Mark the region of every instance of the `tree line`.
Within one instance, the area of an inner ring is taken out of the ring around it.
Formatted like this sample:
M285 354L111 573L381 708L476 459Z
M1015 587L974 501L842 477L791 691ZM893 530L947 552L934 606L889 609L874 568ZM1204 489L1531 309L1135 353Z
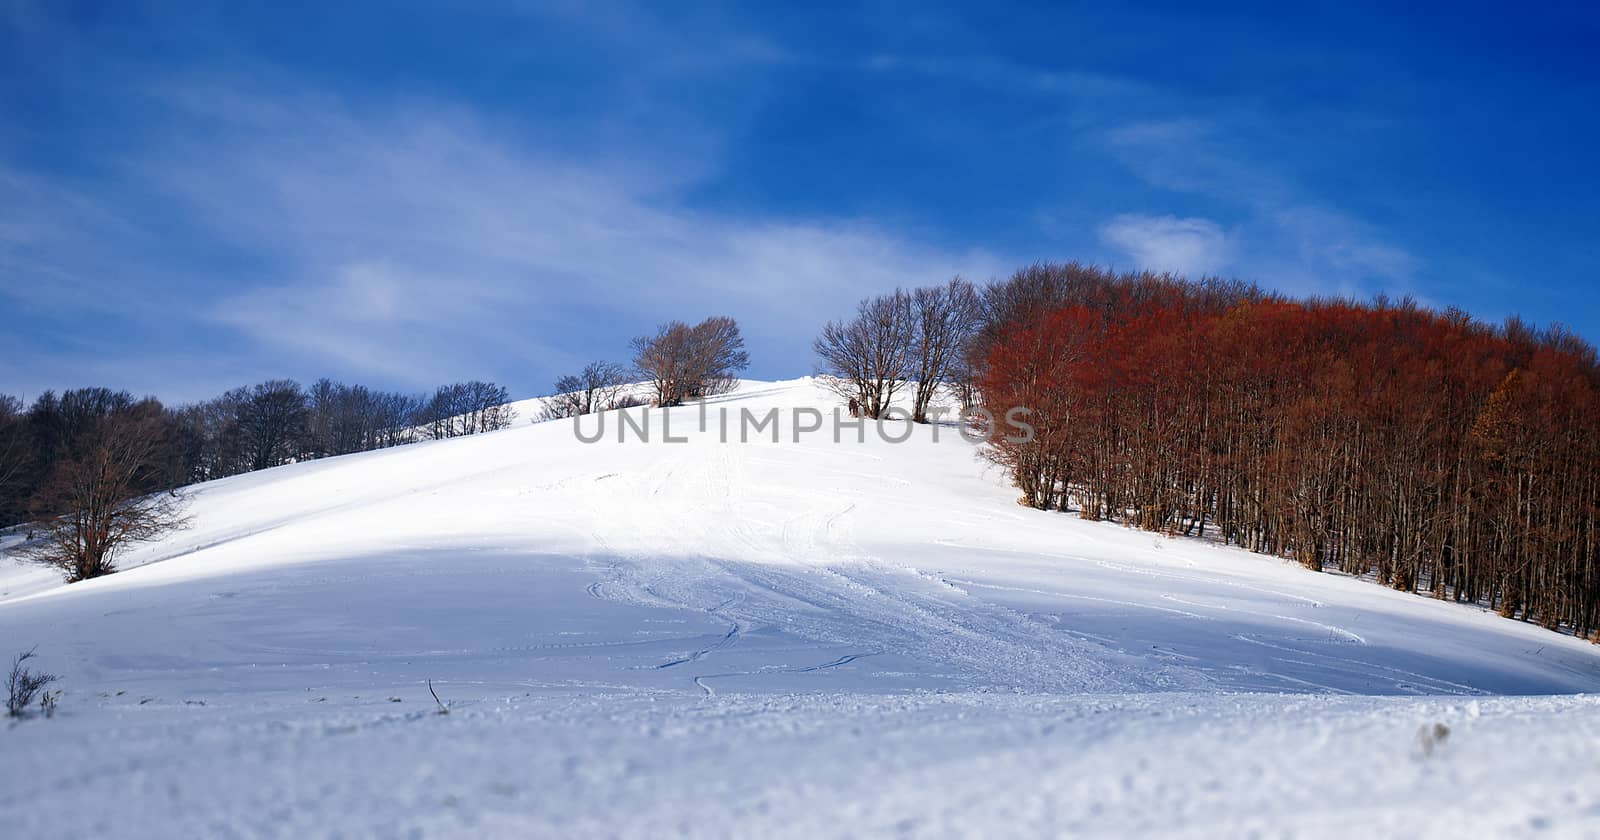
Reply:
M383 391L321 379L307 389L293 380L273 380L231 390L210 400L174 408L120 390L88 388L42 394L27 408L15 397L0 395L0 528L31 522L24 554L62 568L71 581L114 572L113 556L129 543L156 537L186 521L171 491L180 486L301 461L386 448L420 440L449 438L505 428L516 419L505 387L476 380L440 386L430 396ZM546 400L545 417L578 415L636 402L624 389L631 375L652 383L656 405L667 406L732 390L749 359L736 321L719 315L692 326L676 321L661 325L655 334L634 339L634 368L599 361L557 382L557 396Z
M0 527L32 522L36 538L29 550L36 558L62 567L72 581L109 573L114 552L127 543L155 535L182 522L169 491L180 486L301 461L504 428L514 419L505 387L478 381L441 386L428 396L388 392L321 379L307 389L292 380L272 380L232 390L206 401L169 409L156 399L100 387L43 393L27 408L15 397L0 396Z
M993 413L1024 405L1038 434L1030 442L992 440L993 457L1008 468L1025 504L1172 534L1212 535L1250 550L1289 557L1309 568L1370 576L1392 588L1491 606L1503 615L1600 636L1600 369L1594 348L1563 328L1537 330L1516 319L1491 327L1455 310L1436 312L1406 301L1290 300L1241 283L1213 281L1190 283L1167 276L1115 274L1083 265L1031 265L983 291L980 316L967 350L980 400Z
M648 385L652 406L667 407L682 405L685 401L728 393L736 387L738 373L749 366L749 358L738 323L728 316L713 316L693 326L676 320L661 324L653 334L636 337L629 343L634 353L631 367L607 361L592 361L578 373L558 377L553 395L544 399L544 419L570 418L606 410L642 404L644 400L627 387L636 381Z

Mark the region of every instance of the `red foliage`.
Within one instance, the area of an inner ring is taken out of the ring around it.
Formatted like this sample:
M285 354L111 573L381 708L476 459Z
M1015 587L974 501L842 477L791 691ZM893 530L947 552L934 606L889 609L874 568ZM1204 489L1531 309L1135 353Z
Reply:
M1516 322L1495 330L1455 313L1439 314L1412 306L1292 301L1147 277L1096 280L1079 267L1049 308L1026 307L1014 289L996 289L1014 314L985 328L978 380L985 408L998 417L1014 406L1028 407L1037 436L1027 443L994 440L994 458L1010 468L1027 504L1176 533L1204 533L1208 527L1253 550L1282 554L1318 570L1329 565L1400 588L1491 604L1505 613L1587 633L1600 626L1600 373L1593 349L1562 330L1537 333Z

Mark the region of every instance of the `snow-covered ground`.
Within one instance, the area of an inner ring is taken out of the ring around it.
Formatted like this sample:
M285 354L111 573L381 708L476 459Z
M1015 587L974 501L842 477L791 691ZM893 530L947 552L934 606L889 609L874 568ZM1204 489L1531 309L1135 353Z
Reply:
M692 836L1433 835L1600 834L1600 700L1600 653L1593 645L1454 604L1437 602L1239 551L1028 510L955 429L886 425L904 444L825 428L795 437L793 409L835 404L810 381L750 383L702 408L626 412L651 426L652 440L618 442L614 411L601 443L582 443L569 420L286 467L197 486L191 493L192 528L126 555L121 574L72 586L7 560L0 570L0 655L37 645L41 665L63 676L62 712L0 732L0 832L11 837L301 835ZM778 444L765 429L748 443L721 442L721 411L735 440L743 408L758 416L779 408ZM451 710L437 715L428 681Z

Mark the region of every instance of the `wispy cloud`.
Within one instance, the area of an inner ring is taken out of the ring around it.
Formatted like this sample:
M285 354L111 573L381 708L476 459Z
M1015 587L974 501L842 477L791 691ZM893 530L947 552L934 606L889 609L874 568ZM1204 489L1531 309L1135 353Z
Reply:
M1089 223L1110 261L1158 271L1234 275L1293 293L1364 296L1380 290L1411 292L1423 261L1356 214L1337 207L1302 184L1282 163L1289 149L1305 139L1285 137L1276 123L1247 102L1196 99L1143 79L1062 68L1061 64L1037 65L1001 57L875 53L861 60L861 68L877 74L913 74L936 82L985 87L1005 96L1027 95L1055 120L1041 124L1057 134L1040 137L1064 155L1106 155L1146 189L1120 207L1113 191L1072 198L1101 204L1099 216L1087 207L1040 209L1048 232L1072 235Z
M415 102L366 110L311 98L208 97L190 89L168 99L188 139L127 162L140 205L155 196L199 239L230 251L231 276L153 279L175 265L155 254L129 260L115 277L87 270L111 257L92 248L97 227L64 209L52 223L73 228L55 246L30 248L31 273L72 277L72 283L39 284L30 291L42 306L112 291L119 282L191 289L196 297L161 317L245 338L240 357L272 359L286 372L309 376L314 371L413 387L466 376L496 377L532 391L589 355L623 356L628 338L662 320L730 313L745 326L754 358L769 375L797 374L816 325L847 310L857 297L899 285L939 281L956 272L989 277L1009 264L992 255L929 244L853 219L736 218L689 208L683 194L693 182L636 175L631 167L598 157L581 159L527 144L465 108ZM711 164L697 160L667 171L694 171Z
M1251 160L1248 150L1260 148L1260 139L1222 118L1184 117L1122 125L1101 132L1100 142L1140 180L1163 191L1202 198L1232 216L1226 236L1218 224L1207 219L1118 215L1101 227L1102 239L1149 268L1186 263L1205 271L1236 275L1295 293L1365 296L1380 290L1410 292L1422 261L1369 223L1307 195L1290 175Z
M1196 277L1212 274L1227 264L1230 256L1227 233L1218 225L1206 219L1124 214L1113 217L1100 227L1099 232L1102 241L1128 255L1139 269L1180 274Z

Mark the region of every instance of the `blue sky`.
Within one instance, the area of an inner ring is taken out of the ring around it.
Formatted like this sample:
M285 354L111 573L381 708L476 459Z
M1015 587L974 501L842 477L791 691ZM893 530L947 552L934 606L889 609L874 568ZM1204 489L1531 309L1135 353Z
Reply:
M446 3L96 4L0 0L0 391L31 397L43 389L103 384L183 402L268 377L331 378L410 390L463 378L491 378L530 396L590 358L626 359L627 340L662 320L729 313L744 325L756 377L807 374L814 332L868 293L962 275L981 281L1042 258L1241 277L1291 294L1406 295L1496 321L1514 312L1600 339L1600 57L1600 15L1582 4L1505 6L1330 3L1285 14L1273 3L1212 6L1119 4L519 3L463 10Z

